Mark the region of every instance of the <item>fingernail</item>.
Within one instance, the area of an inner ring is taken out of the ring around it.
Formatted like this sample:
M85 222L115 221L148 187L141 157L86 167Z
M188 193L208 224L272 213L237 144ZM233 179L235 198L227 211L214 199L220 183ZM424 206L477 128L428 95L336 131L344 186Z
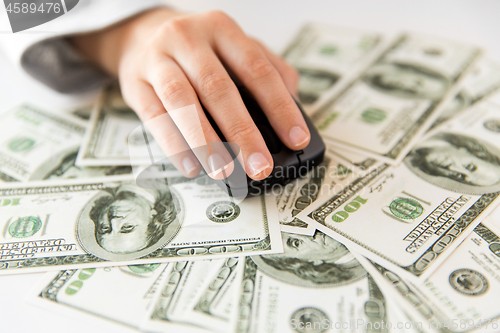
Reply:
M303 144L309 140L309 136L301 127L297 126L296 126L291 129L289 134L291 142L295 147L299 146Z
M184 169L186 174L188 175L197 168L197 164L193 159L192 157L188 156L182 160L182 165Z
M217 154L213 154L209 156L208 161L208 165L214 177L218 175L228 166L224 159L223 159L221 155Z
M270 165L269 161L265 158L263 154L262 154L258 152L251 154L247 162L249 168L250 174L250 176L255 176L257 175L267 168L271 166Z

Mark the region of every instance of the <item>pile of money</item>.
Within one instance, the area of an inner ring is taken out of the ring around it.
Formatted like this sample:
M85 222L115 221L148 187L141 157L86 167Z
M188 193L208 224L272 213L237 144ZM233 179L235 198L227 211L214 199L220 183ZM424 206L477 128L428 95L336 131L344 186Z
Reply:
M121 331L182 332L500 332L500 311L495 298L500 297L500 208L494 209L500 202L500 65L474 46L433 36L405 33L390 37L371 32L308 24L298 34L282 55L300 72L299 97L327 145L324 161L304 176L266 193L237 200L229 196L205 173L193 179L184 178L167 160L152 136L144 130L138 117L124 102L117 87L107 87L92 108L63 113L25 105L0 113L0 275L47 272L25 301L65 316L80 317L83 325L90 321L112 323Z

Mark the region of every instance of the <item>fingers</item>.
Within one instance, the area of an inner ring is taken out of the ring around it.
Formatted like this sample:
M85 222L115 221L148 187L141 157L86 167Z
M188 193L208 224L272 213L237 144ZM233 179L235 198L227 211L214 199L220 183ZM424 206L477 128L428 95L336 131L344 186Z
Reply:
M267 58L272 64L276 69L280 75L285 85L294 98L298 100L298 94L297 94L299 82L299 76L298 72L281 57L277 55L272 52L267 48L258 40L252 39L261 49Z
M301 150L309 143L310 135L306 124L290 93L295 94L297 90L298 75L285 61L245 35L237 25L225 14L218 12L185 16L170 20L159 28L145 48L139 52L141 61L137 76L141 79L134 84L121 77L123 85L128 86L128 99L143 121L148 122L148 127L168 156L179 155L181 159L173 158L172 163L186 174L197 173L202 166L213 177L222 178L221 171L226 168L226 175L232 171L231 157L222 144L200 105L201 101L229 142L237 143L241 150L241 163L250 177L257 180L266 178L273 171L273 160L259 131L245 107L237 89L222 64L226 64L250 91L264 111L275 131L285 145L294 150ZM197 165L182 162L194 156L199 160ZM204 150L198 148L209 146Z
M279 72L259 46L257 48L255 42L245 35L236 24L225 23L218 25L214 33L214 45L216 52L250 91L264 111L276 133L285 145L294 150L304 149L310 141L310 133L301 113L289 92Z
M273 161L263 138L248 112L235 85L218 58L208 43L204 44L199 44L190 49L188 48L183 52L178 49L174 51L176 60L182 68L203 104L218 125L225 138L230 142L236 143L240 148L243 159L241 163L249 177L258 180L266 178L273 170Z
M157 55L150 59L151 63L144 67L144 78L153 85L152 86L162 105L167 111L173 122L203 167L211 177L218 179L223 178L231 173L234 167L231 156L228 151L224 148L220 139L212 128L199 103L197 95L186 76L177 63L167 56ZM172 144L169 140L168 144Z
M169 158L170 162L185 176L190 178L197 176L201 169L201 166L197 159L190 149L187 143L169 115L165 111L163 105L150 85L144 82L137 80L130 80L126 83L122 84L123 93L126 98L127 102L137 113L157 142L160 147Z

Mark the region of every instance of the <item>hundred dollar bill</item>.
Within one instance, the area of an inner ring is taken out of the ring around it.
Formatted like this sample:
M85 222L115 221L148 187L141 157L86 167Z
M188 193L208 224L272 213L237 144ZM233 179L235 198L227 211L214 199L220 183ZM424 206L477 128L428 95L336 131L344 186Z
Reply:
M138 329L141 322L146 314L154 294L163 281L168 275L172 267L167 268L167 264L146 264L115 267L76 269L60 271L56 273L47 273L37 290L27 301L32 304L63 315L81 316L86 321L104 319L124 325L123 330L127 326Z
M207 259L257 253L278 253L282 250L275 198L269 195L250 197L238 203L224 192L208 177L194 179L176 178L151 180L139 186L130 176L120 179L108 179L59 182L55 184L34 183L0 188L0 274L43 271L52 269L98 267L117 265L152 263L185 260L189 258Z
M191 261L189 262L178 262L172 265L172 269L153 299L152 304L146 315L143 319L140 327L142 331L155 332L167 332L174 331L190 333L201 333L209 331L197 326L173 319L172 311L179 313L179 309L184 312L190 309L186 306L190 303L182 302L182 298L190 297L194 292L188 288L198 285L204 274L210 274L212 270L218 268L218 264L207 261Z
M465 75L460 87L459 93L450 101L444 106L438 117L431 126L431 129L437 126L459 114L474 104L489 96L500 88L500 65L499 63L487 58L480 58L473 66L470 72Z
M140 127L142 123L133 110L128 107L121 96L119 89L115 86L112 86L103 91L91 114L90 121L78 154L76 164L79 166L97 166L120 165L149 165L152 161L167 161L165 155L155 140L146 128L142 131L133 131L137 128ZM134 154L132 160L130 154Z
M75 161L85 130L85 122L73 116L45 111L26 105L22 105L13 109L1 114L2 120L0 124L0 182L22 182L38 180L49 180L113 176L133 173L131 166L81 167L75 166ZM157 165L147 170L155 174L164 173ZM167 174L175 174L175 169L166 164Z
M299 219L315 224L316 228L330 235L363 255L400 275L413 279L425 280L452 251L499 202L500 186L500 106L489 102L483 101L447 124L428 133L397 168L392 168L387 165L380 165L354 180L340 192L328 198L318 198L314 204L298 215Z
M122 174L132 172L130 167L83 168L73 165L85 130L85 123L72 116L43 111L27 105L22 105L12 110L2 113L2 120L0 124L0 182L10 182L68 178L102 176Z
M492 218L488 218L476 227L466 239L442 265L432 274L422 287L422 291L435 306L434 311L441 319L444 328L452 332L464 332L479 329L483 332L498 332L500 328L500 309L498 305L498 297L500 290L500 213Z
M375 282L345 246L317 230L314 236L299 235L283 233L283 241L285 249L283 254L246 257L244 273L239 290L239 299L238 310L234 317L234 332L336 332L340 331L359 332L391 332L382 324L391 321L391 315L387 305L387 301Z
M170 304L165 314L170 320L187 322L186 318L189 311L194 305L198 297L210 282L210 278L225 264L225 260L221 259L213 259L215 260L193 261L188 262L186 266L185 273L181 274L181 278L178 283L178 287L173 294ZM233 262L233 258L227 258L228 261Z
M306 110L313 110L324 98L342 89L349 80L351 76L369 64L384 47L384 38L377 33L338 28L317 24L309 24L304 26L287 48L284 54L285 59L298 70L300 77L298 92L300 100Z
M187 322L197 325L216 332L230 332L230 328L232 315L236 308L239 286L244 266L244 257L238 258L227 258L223 265L218 268L213 276L207 276L204 286L192 309L184 313L184 317Z
M481 52L474 47L434 37L427 37L411 34L405 34L400 37L366 70L342 93L323 104L313 115L313 120L324 138L338 145L358 151L390 164L397 165L409 151L435 119L444 106L458 93L460 79Z
M308 235L314 234L315 228L296 217L299 213L317 199L320 194L337 192L342 189L346 179L354 173L361 172L358 168L336 155L332 149L327 147L324 159L322 163L312 169L306 176L297 179L284 186L280 194L277 199L279 217L282 231L292 233L296 233Z
M500 311L496 305L500 288L500 214L495 213L476 227L472 233L467 237L446 261L421 285L416 285L381 266L371 262L371 268L364 264L366 269L375 276L374 270L379 272L377 277L387 281L380 283L391 287L401 305L414 313L411 314L427 322L427 331L436 332L497 332L500 328Z
M224 284L224 280L238 272L238 261L244 259L228 258L227 260L205 261L200 261L190 262L184 267L180 267L176 266L172 272L170 277L164 282L164 286L156 296L146 318L140 328L147 331L164 332L172 330L174 325L180 323L189 324L191 329L203 328L204 330L210 327L217 319L213 314L205 313L206 322L195 319L191 310L195 305L200 295L208 288L215 288L220 287L219 284ZM221 329L228 325L222 321L223 326L218 327L214 327L215 331L229 332ZM214 273L220 279L214 280Z
M476 232L484 227L484 223L480 223L475 230L457 249L453 254L429 279L425 281L424 285L417 285L382 266L363 258L356 257L374 278L386 295L396 301L403 308L406 313L410 313L414 321L422 331L427 332L446 333L457 332L497 332L500 327L500 318L497 311L497 316L492 318L480 317L485 313L477 310L494 309L496 304L488 299L476 297L466 297L454 295L457 291L450 288L453 283L450 279L452 273L445 268L449 262L455 260L455 267L468 267L468 264L462 264L464 258L470 257L474 259L474 250L466 253L468 249L466 244L471 243L471 238L477 236ZM466 286L473 280L474 276L464 274L460 278ZM493 310L486 313L495 313ZM463 257L457 257L459 253ZM439 289L444 286L444 290ZM477 248L478 244L473 247Z
M440 332L444 333L448 331L442 329L445 323L434 312L432 303L422 293L419 287L388 269L369 260L358 254L354 253L356 258L371 275L377 283L386 296L398 304L407 316L411 318L410 322L413 323L414 328L424 332Z

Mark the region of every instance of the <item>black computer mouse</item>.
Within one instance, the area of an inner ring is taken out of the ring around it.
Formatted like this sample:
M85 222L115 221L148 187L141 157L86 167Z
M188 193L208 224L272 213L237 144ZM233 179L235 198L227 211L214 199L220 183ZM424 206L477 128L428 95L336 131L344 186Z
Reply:
M310 132L311 137L310 142L307 147L302 150L295 151L290 149L284 145L274 131L263 111L248 89L231 73L229 73L235 84L248 111L261 133L274 161L274 168L270 176L263 180L257 181L248 177L236 158L237 152L234 151L234 145L225 144L232 156L235 163L235 167L233 172L226 179L217 181L218 185L230 195L234 197L244 197L248 194L257 195L273 187L293 179L304 175L315 166L321 163L324 157L325 147L324 143L317 130L308 116L304 113L300 103L296 102L298 107L302 113ZM223 142L226 142L225 138L217 125L206 109L202 106L206 115L212 126Z

